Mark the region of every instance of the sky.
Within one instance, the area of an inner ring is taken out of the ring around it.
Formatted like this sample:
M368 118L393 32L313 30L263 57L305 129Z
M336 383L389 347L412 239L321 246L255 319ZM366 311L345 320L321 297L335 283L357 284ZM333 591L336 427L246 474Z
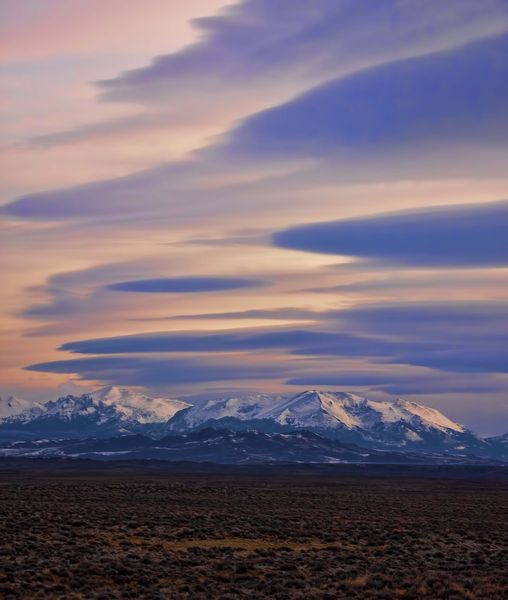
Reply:
M307 388L352 391L374 399L405 398L435 407L484 436L508 432L508 2L504 0L240 0L228 4L221 0L2 0L0 7L0 171L1 301L0 393L39 400L113 384L164 396L188 398L253 391L295 393Z

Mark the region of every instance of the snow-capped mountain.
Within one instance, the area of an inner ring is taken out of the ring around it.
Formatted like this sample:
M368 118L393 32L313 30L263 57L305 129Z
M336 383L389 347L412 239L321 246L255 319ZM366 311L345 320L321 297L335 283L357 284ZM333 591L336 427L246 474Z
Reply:
M174 416L178 411L191 407L191 404L175 399L161 398L159 397L155 398L133 392L129 390L113 386L104 388L90 394L91 399L96 406L103 405L113 407L117 412L121 420L130 421L135 421L140 424L155 423L162 423L166 422Z
M242 421L249 421L264 418L259 416L267 412L274 406L285 400L285 396L270 394L249 394L251 395L229 397L225 398L208 400L205 404L193 406L190 410L182 412L172 424L172 429L181 429L192 428L205 425L210 422L228 419L234 419Z
M0 433L5 437L33 438L41 434L45 437L76 437L97 436L101 437L143 430L149 433L155 433L179 411L189 408L190 404L177 399L154 398L125 389L114 387L107 387L92 393L79 396L69 395L41 404L28 406L25 410L19 411L0 419Z
M269 418L281 424L300 428L339 429L371 431L380 425L390 425L396 423L402 423L412 427L408 431L419 429L445 431L465 432L465 427L451 420L435 409L400 399L393 402L372 401L350 393L336 392L322 392L315 390L308 390L266 411L258 413L258 418ZM418 440L413 434L407 438L411 441Z
M5 399L0 396L0 420L11 418L26 412L32 409L42 409L42 404L35 402L31 402L27 400L13 396L11 396Z
M483 440L436 409L401 399L392 402L368 400L352 393L309 390L290 398L278 395L256 394L229 397L194 405L177 399L155 398L117 387L108 387L89 394L78 396L69 395L43 404L36 404L14 399L0 403L0 440L16 440L105 438L136 433L160 439L169 434L176 435L209 428L230 430L237 433L251 431L269 434L283 434L308 431L325 438L366 448L394 452L440 453L448 455L490 457L508 459L508 447L503 439Z
M434 431L445 434L452 432L465 433L466 429L461 425L453 421L435 409L400 399L393 402L372 401L350 393L340 392L322 392L315 390L309 390L292 397L263 394L235 397L218 400L211 400L202 406L196 406L182 413L172 422L173 428L183 429L209 425L213 421L224 424L226 420L230 423L232 419L243 421L268 421L285 428L309 430L341 434L372 434L379 429L402 428L405 434L403 443L420 441L418 431L425 432Z
M441 452L463 454L488 453L489 449L486 444L464 428L435 409L401 399L392 402L368 400L354 394L339 392L322 392L315 390L308 390L258 416L292 428L305 429L326 435L330 437L372 448L406 449L416 451Z
M194 407L177 415L169 424L171 429L182 431L194 427L225 427L239 431L250 429L268 432L306 430L334 439L371 448L399 450L487 455L491 452L490 445L475 436L460 424L453 421L436 409L401 399L392 402L369 400L350 393L340 392L321 392L317 390L309 390L290 398L270 396L250 396L243 399L233 398L221 401L212 401L199 408Z

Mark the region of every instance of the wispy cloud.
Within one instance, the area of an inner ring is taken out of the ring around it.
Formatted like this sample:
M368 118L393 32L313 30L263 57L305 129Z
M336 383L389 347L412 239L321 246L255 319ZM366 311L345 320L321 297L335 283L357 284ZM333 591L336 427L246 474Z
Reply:
M269 282L261 280L229 277L180 277L132 280L110 284L107 289L115 291L128 292L151 293L191 293L218 292L226 290L235 290L258 287L268 286Z
M325 84L285 104L267 110L247 120L231 133L223 148L225 153L263 156L268 155L286 157L293 155L321 156L336 153L340 159L352 160L360 153L376 153L380 148L395 153L399 147L441 141L495 142L505 145L508 132L508 109L504 100L508 95L508 43L508 35L503 35L467 45L461 48L410 59L399 60L361 71Z
M280 364L276 367L265 363L257 364L236 364L232 361L227 364L195 359L179 359L131 357L95 357L48 362L30 365L25 369L35 372L58 373L76 373L83 379L100 380L111 383L121 382L122 385L148 386L212 383L218 381L234 381L264 379L283 376L284 371Z
M371 65L457 46L472 40L500 33L508 28L508 20L502 1L489 0L480 6L472 0L450 0L444 5L434 0L424 3L412 0L402 5L373 0L367 4L342 0L317 0L311 4L284 0L274 3L269 0L246 0L227 8L215 16L193 20L202 35L198 42L176 53L158 57L148 66L126 72L118 77L100 82L104 97L109 100L152 103L170 98L173 103L179 101L196 82L205 94L209 103L228 96L232 76L240 83L237 92L247 94L264 92L268 81L272 87L296 89Z
M160 332L69 342L62 345L61 350L82 354L196 353L216 353L284 350L292 355L311 356L364 357L387 363L426 366L442 371L487 372L506 372L508 363L504 342L507 331L508 314L503 304L479 303L460 306L449 304L424 305L420 304L371 306L317 313L318 326L307 328L284 327L224 330L220 331Z
M498 203L435 208L412 212L375 216L361 219L304 225L275 234L274 244L281 247L313 252L371 258L409 265L442 267L459 266L499 266L508 265L508 201Z

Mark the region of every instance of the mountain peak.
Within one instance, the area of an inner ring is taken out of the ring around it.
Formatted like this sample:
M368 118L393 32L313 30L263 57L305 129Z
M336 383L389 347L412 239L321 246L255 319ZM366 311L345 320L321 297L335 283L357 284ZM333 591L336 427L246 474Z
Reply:
M416 440L413 429L424 428L445 432L449 430L462 433L466 431L464 427L450 419L437 410L407 400L386 401L370 400L348 392L321 391L314 389L305 391L263 413L264 417L273 419L282 425L304 428L308 427L330 429L363 430L371 430L376 427L393 427L397 424L412 430L407 434Z
M116 386L107 386L94 391L89 394L94 401L95 402L103 402L107 404L115 404L122 401L122 399L134 394L127 389Z
M333 398L337 400L346 402L355 403L360 403L366 399L350 392L336 391L324 391L315 389L311 389L307 390L296 395L295 399L303 397L315 396L321 399L329 398Z
M203 406L194 406L191 411L185 413L185 423L190 426L195 426L210 420L217 420L225 418L234 418L239 420L243 420L264 418L264 413L268 411L275 405L286 399L286 396L260 393L241 396L230 396L225 398L208 400Z
M340 426L351 429L360 425L358 419L351 413L347 411L346 407L356 406L364 400L360 397L346 392L325 392L313 389L305 391L274 407L263 416L273 419L281 425L300 427L334 428Z
M7 398L0 397L0 419L4 419L17 416L29 411L33 408L40 408L43 406L36 402L29 401L15 396L10 396Z
M48 422L48 418L70 423L82 419L101 425L118 425L121 429L127 424L136 425L158 424L167 422L179 411L192 406L180 400L164 398L153 398L127 389L114 386L109 386L80 396L72 395L63 396L44 404L32 403L19 399L11 399L0 402L0 420L5 421L33 421L40 418Z
M108 386L95 391L90 395L94 403L102 403L108 406L114 407L124 420L134 420L140 423L150 423L165 422L172 418L179 411L192 405L177 399L165 398L154 398L128 389L115 386Z

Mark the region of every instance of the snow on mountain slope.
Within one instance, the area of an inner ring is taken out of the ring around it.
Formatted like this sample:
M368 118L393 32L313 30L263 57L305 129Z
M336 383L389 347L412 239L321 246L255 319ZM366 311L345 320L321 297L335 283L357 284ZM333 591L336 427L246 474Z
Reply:
M174 399L154 398L128 390L116 387L107 387L92 393L79 396L70 395L53 400L41 405L32 403L26 404L26 400L19 402L11 409L7 402L2 409L5 414L1 420L11 422L29 422L39 419L53 419L68 421L78 418L92 418L99 424L112 421L127 422L133 422L140 424L164 423L170 419L179 411L191 407L188 403Z
M408 415L413 415L421 419L422 423L430 427L443 430L444 431L448 429L462 433L466 431L463 426L453 421L436 409L423 406L413 402L397 399L394 404L394 407L400 411L400 418L406 419Z
M90 395L94 404L97 405L104 404L105 406L114 407L123 420L134 420L141 424L152 423L159 423L166 422L178 412L192 405L177 399L155 398L151 397L124 389L112 386L100 389Z
M279 395L261 394L255 394L239 397L230 397L222 399L209 400L203 406L195 406L190 410L183 414L182 418L186 425L190 427L196 426L211 420L216 420L230 417L241 420L247 420L260 418L259 415L287 398Z
M13 396L5 399L0 396L0 421L12 417L20 415L33 409L42 409L42 405L36 402L32 402L24 399Z
M363 398L346 393L332 393L310 390L298 395L259 414L258 417L271 419L282 425L289 425L295 427L334 427L340 424L348 428L360 426L360 422L355 415L347 410L347 405L361 402Z
M303 428L307 427L331 429L364 430L368 431L381 425L406 423L418 428L433 429L445 432L449 430L462 433L466 431L464 427L454 422L435 409L400 399L394 402L371 401L353 394L340 392L321 392L314 390L309 390L265 411L258 413L257 418L266 418L274 420L279 424ZM417 441L413 431L412 440L410 433L408 438L412 441Z
M56 400L47 402L43 407L43 412L33 415L31 410L28 416L35 418L48 418L55 417L62 420L70 420L77 417L89 416L97 413L97 405L95 405L90 395L86 394L80 396L75 396L71 395L59 398ZM110 411L108 416L112 416L113 411Z
M350 393L309 390L290 398L272 394L255 394L210 400L203 405L196 406L177 399L155 398L126 389L112 386L79 396L69 395L43 404L33 403L17 398L0 401L0 421L32 421L39 418L54 418L66 421L79 417L93 417L99 423L114 420L121 422L134 422L140 425L165 423L179 413L180 426L191 428L213 420L231 418L243 421L264 419L273 421L282 426L328 430L370 431L376 428L402 424L411 428L408 439L416 442L419 430L464 433L465 429L435 409L400 399L393 402L372 401Z
M387 449L411 449L479 455L503 450L499 442L481 440L437 410L412 402L400 399L393 402L368 400L352 393L309 390L290 398L272 394L254 394L209 400L201 405L194 405L176 399L154 398L123 388L110 387L79 396L71 395L37 405L16 399L0 402L0 437L7 439L40 439L100 437L139 433L159 438L171 432L184 432L205 427L223 428L238 432L255 431L267 433L281 433L307 430L329 438L370 448Z
M407 400L383 401L368 400L352 393L309 390L290 398L273 394L255 394L210 400L197 406L177 399L154 398L123 388L109 387L79 396L70 395L42 404L32 403L16 398L0 401L0 441L16 443L21 441L105 439L137 434L157 441L169 435L197 435L197 430L229 430L228 446L234 454L237 435L246 439L283 440L285 435L297 435L304 430L329 441L356 445L376 452L427 453L432 458L436 453L464 460L474 456L508 461L508 445L506 436L482 440L437 410ZM294 446L295 436L288 453L279 455L287 459L305 456ZM221 462L214 454L205 452L195 456ZM174 450L166 449L163 454L170 456ZM249 449L253 456L258 456L258 450ZM253 432L262 437L248 437ZM312 460L310 453L305 460Z

